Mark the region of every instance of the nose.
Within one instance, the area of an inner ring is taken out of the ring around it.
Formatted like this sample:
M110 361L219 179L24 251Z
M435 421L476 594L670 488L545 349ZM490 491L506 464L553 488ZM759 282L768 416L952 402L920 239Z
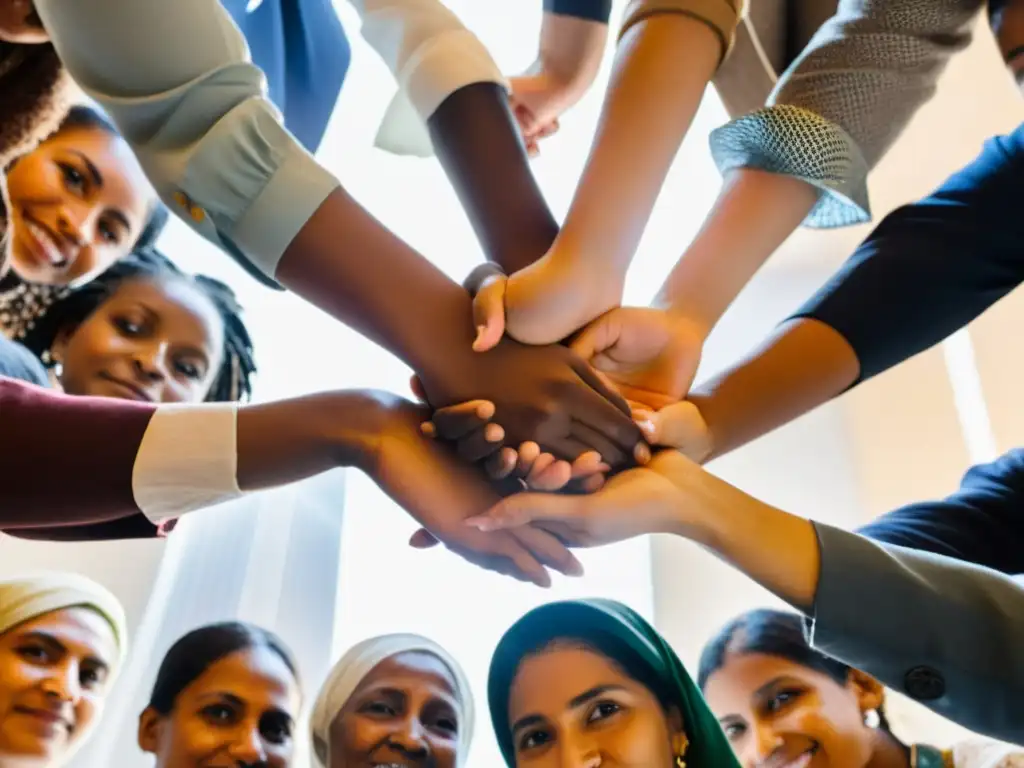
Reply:
M256 723L241 730L235 737L229 750L229 756L239 766L261 766L266 764L268 759L263 739Z
M753 753L751 760L746 761L748 765L757 766L765 764L784 744L784 740L768 725L755 726L753 743L750 748Z
M46 695L59 701L74 704L80 700L82 693L77 663L67 663L55 669L42 683L42 688Z
M574 738L567 734L563 734L560 743L560 767L565 768L597 768L602 765L603 759L600 748L588 739Z
M60 208L57 218L57 226L59 234L74 246L79 248L84 247L87 241L87 232L90 217L88 211L78 211L69 205L65 205Z
M168 353L168 345L164 342L148 344L140 344L133 350L133 361L135 373L140 380L146 382L158 382L166 380L169 376Z
M392 734L389 740L398 749L408 756L413 757L426 755L429 749L425 730L418 717L411 717L402 722L402 726Z

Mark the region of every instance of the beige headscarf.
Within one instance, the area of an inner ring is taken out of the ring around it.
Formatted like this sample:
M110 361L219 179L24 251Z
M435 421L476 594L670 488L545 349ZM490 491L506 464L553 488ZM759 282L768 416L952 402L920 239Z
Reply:
M116 667L111 670L112 676L121 665L127 651L127 631L124 610L117 598L101 585L81 575L63 572L43 572L17 577L0 579L0 635L25 622L51 612L74 607L87 607L99 613L112 626L119 653Z
M398 654L409 652L423 652L435 656L447 666L455 681L459 710L459 741L457 765L463 765L467 759L473 735L474 723L474 705L470 685L460 665L444 648L429 639L413 634L390 634L364 640L351 648L333 667L319 693L311 716L311 730L314 742L319 738L324 744L330 745L330 726L364 678L381 662ZM330 758L328 753L322 760L314 748L315 759L322 768L329 768Z

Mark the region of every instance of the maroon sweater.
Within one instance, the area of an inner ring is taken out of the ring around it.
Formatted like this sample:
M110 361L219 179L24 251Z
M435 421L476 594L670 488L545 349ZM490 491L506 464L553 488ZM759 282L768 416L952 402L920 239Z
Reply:
M60 541L78 541L153 537L162 532L140 512L132 493L132 477L135 458L156 406L123 400L69 396L0 376L0 531L19 537Z

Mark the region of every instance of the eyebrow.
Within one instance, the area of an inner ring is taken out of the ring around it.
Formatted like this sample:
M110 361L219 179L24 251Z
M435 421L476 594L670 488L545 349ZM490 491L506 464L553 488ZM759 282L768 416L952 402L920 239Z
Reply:
M22 640L34 640L47 646L63 654L67 653L68 649L64 644L51 634L37 630L27 632L22 635ZM85 658L85 660L104 670L109 670L109 665L98 657L90 655Z
M214 692L205 693L198 697L200 702L207 700L226 700L240 707L245 707L246 703L242 698L232 693L224 691L212 691Z
M625 691L624 686L609 684L594 687L572 698L568 704L568 709L575 709L609 692L618 691ZM543 717L537 714L533 714L522 717L514 723L511 730L513 734L522 729L528 726L543 722Z
M798 682L784 676L779 676L770 680L766 683L762 685L753 692L753 697L759 698L770 693L782 683L789 681L794 685Z
M95 186L102 188L104 185L104 179L98 168L86 154L76 149L70 149L69 151L80 159L86 167L88 174ZM125 229L130 230L131 227L126 216L119 209L112 209L108 212L112 217L117 219Z

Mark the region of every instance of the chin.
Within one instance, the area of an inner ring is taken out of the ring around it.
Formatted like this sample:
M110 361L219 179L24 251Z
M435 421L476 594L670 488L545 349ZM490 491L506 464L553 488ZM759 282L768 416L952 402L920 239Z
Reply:
M40 263L29 254L23 253L17 246L13 246L8 253L8 261L11 271L17 275L23 282L45 285L62 286L67 285L69 281L66 275L61 271Z

